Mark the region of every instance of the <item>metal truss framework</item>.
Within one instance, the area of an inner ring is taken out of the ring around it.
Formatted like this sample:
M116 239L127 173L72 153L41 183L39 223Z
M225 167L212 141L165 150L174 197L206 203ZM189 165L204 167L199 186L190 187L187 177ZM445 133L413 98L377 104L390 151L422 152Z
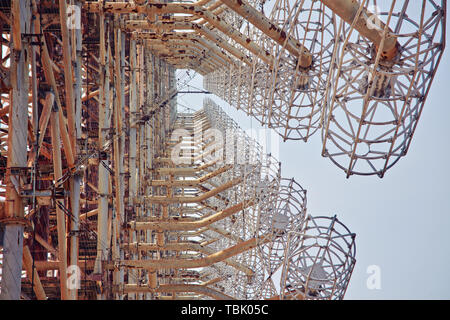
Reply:
M138 16L125 18L122 25L125 30L132 31L134 37L150 40L154 53L177 67L192 68L204 75L204 87L276 131L285 139L306 140L320 128L323 143L322 154L344 171L348 177L354 174L383 176L400 158L406 155L445 46L446 0L424 0L419 3L410 1L340 0L303 1L277 0L272 3L253 1L249 2L233 0L202 0L194 3L168 3L162 4L140 1L132 3L88 2L84 7L93 12L109 12L124 15L133 13ZM263 12L265 5L271 10L267 18Z
M407 152L444 48L446 1L424 0L414 6L411 1L283 0L268 2L233 0L203 0L193 3L137 1L15 0L0 2L1 63L0 68L0 155L1 297L8 299L181 299L185 298L252 299L342 299L355 263L354 235L335 218L306 216L306 192L295 181L282 178L278 162L265 152L209 99L200 112L180 114L176 107L177 84L176 69L192 69L204 76L204 87L278 132L285 139L306 139L321 130L324 154L349 175L357 174L381 176ZM178 88L190 78L178 79Z
M246 64L228 65L205 76L204 86L237 108L256 118L262 124L275 129L285 139L306 140L320 129L323 143L322 154L345 172L348 177L354 174L383 176L408 150L445 46L446 1L346 1L281 1L275 1L269 18L312 54L312 63L308 66L302 65L298 56L275 42L257 26L248 28L253 40L272 54L273 59L270 64L254 57L252 66Z

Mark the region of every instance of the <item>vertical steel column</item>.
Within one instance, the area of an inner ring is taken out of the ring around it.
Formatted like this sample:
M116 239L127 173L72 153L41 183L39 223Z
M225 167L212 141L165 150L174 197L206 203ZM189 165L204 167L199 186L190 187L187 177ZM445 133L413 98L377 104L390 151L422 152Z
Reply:
M138 141L137 151L136 155L138 160L138 168L137 177L139 177L138 182L137 196L140 197L144 194L143 187L143 181L145 176L144 165L144 160L143 158L144 154L143 150L144 146L144 124L139 120L137 134L138 132L137 143ZM138 100L137 105L140 109L138 111L140 115L143 110L145 88L143 79L146 72L144 62L144 55L145 49L141 42L137 50L137 58L138 68L137 77L139 85L137 89L139 90L137 97ZM142 204L140 204L136 215L137 217L141 217L145 215L144 208ZM137 241L140 242L145 241L142 237L142 232L138 230L137 235ZM144 294L139 292L137 297L140 301L144 298ZM142 271L138 269L138 279L141 279L143 275ZM137 251L138 259L141 259L142 257L141 251Z
M99 133L98 148L99 152L98 183L98 221L97 244L97 255L94 270L94 274L103 274L103 270L102 261L107 260L110 240L108 236L109 208L108 198L109 194L109 173L106 167L109 167L108 157L106 153L101 152L109 134L111 118L110 105L110 63L109 54L110 48L109 41L106 43L105 17L103 13L99 13L100 29L100 64L99 109ZM102 294L98 299L104 299L106 295ZM102 155L106 156L105 160Z
M152 73L151 53L148 49L144 47L144 63L146 71L145 76L145 81L142 82L145 92L145 98L143 108L145 114L149 114L150 111L153 105L152 102L153 102L151 93ZM144 172L144 176L147 176L151 171L151 166L149 157L150 155L150 145L149 141L150 137L150 131L151 125L149 121L146 121L143 126L144 126L144 166L143 164ZM147 275L146 275L148 283L152 284L155 279L157 275L155 270L147 270ZM149 217L153 215L153 208L148 206L144 203L145 211L145 216ZM145 231L145 240L143 241L147 242L151 241L152 232ZM150 194L151 192L150 188L142 181L145 189L144 194L146 196ZM146 300L151 299L151 295L147 293L146 296ZM146 259L152 258L147 255Z
M73 146L74 148L74 157L79 153L77 140L81 139L81 111L82 107L81 102L82 81L81 77L82 69L82 37L80 28L74 28L72 31L72 48L75 53L73 57L75 83L74 83L75 125L75 137ZM71 199L72 219L70 225L71 236L70 239L70 265L77 265L78 263L79 240L78 236L79 228L80 202L80 186L82 178L78 173L71 178ZM78 297L78 289L70 289L70 298L75 301ZM76 5L81 9L80 1L75 1Z
M24 206L19 191L22 183L20 173L14 172L12 168L22 168L27 167L27 137L28 115L29 69L28 53L29 45L22 38L23 33L31 33L31 22L30 1L12 0L11 5L12 18L11 37L13 44L11 55L10 79L12 88L10 98L10 105L8 129L8 143L7 170L5 179L6 191L5 216L0 218L5 223L4 234L4 245L1 290L0 299L11 300L16 300L20 299L23 246L23 234L24 226L18 222L24 217Z
M137 103L136 76L136 40L130 39L130 76L129 93L130 97L129 99L130 103L129 110L130 110L129 123L130 130L129 137L129 171L130 175L129 184L129 199L128 205L135 209L134 200L137 194L136 158L136 134L137 136L136 127L136 107ZM137 273L135 269L129 270L128 283L133 284L137 284ZM137 242L136 231L130 230L130 242ZM132 300L136 299L136 294L133 293L128 294L128 299ZM135 259L137 258L135 253L132 253L132 258Z
M120 181L120 209L121 215L120 226L125 222L125 206L124 202L125 188L125 174L126 176L124 160L125 154L125 135L129 135L127 126L124 126L125 116L125 66L126 34L120 31L120 35L121 35L119 44L120 48L119 64L120 68L120 98L119 102L120 124L122 133L119 137L120 149L120 160L119 165ZM120 271L120 283L124 283L125 270L122 268ZM120 259L124 261L124 251L120 245L119 246L119 251ZM123 231L119 228L119 244L123 242ZM121 300L125 297L122 295Z
M114 152L114 164L115 202L115 208L113 242L113 256L114 260L121 260L121 255L119 245L121 234L121 226L124 220L124 215L123 196L121 182L121 174L123 169L122 118L123 103L122 80L122 72L121 68L122 58L122 34L120 28L114 27L114 51L115 55L114 60L114 68L115 74L114 85L115 89L114 110L114 123L115 135L113 144ZM121 283L121 278L123 274L123 270L117 271L115 269L113 276L115 285ZM118 294L117 298L122 299L124 295Z

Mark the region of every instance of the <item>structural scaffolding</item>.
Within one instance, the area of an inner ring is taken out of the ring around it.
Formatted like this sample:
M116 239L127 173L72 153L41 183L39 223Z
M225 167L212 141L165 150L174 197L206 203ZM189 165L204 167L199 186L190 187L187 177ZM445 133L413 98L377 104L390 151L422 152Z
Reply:
M322 153L347 174L382 176L407 153L445 46L446 1L304 0L202 0L195 2L40 0L0 0L1 63L0 78L0 298L5 299L343 299L355 264L355 236L335 217L312 217L306 213L306 192L295 180L282 177L280 163L250 137L210 99L205 99L202 110L184 113L177 109L177 95L192 78L192 73L177 77L177 69L190 69L203 76L204 88L288 139L307 141L315 132L322 137Z

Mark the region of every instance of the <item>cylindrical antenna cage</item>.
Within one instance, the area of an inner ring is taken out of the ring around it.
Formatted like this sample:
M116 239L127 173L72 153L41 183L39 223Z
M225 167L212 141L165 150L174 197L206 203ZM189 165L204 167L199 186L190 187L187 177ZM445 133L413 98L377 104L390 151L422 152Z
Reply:
M300 58L291 55L284 46L273 46L273 55L278 58L270 72L270 86L267 94L266 121L270 127L274 127L283 139L306 140L320 128L321 108L326 90L328 73L332 65L333 50L337 31L333 12L326 10L324 5L319 1L308 1L302 5L288 1L277 1L271 13L271 19L287 32L285 33L297 40L312 56L312 63L307 67L300 66Z
M252 44L257 43L262 52L257 53L247 51L249 59L244 63L231 64L208 73L204 79L204 86L237 108L241 109L264 125L275 129L284 140L290 139L307 141L310 136L322 128L322 154L349 175L377 175L381 177L402 157L406 155L445 46L445 26L446 0L400 1L329 1L301 1L277 0L273 5L269 20L273 27L282 30L286 40L283 45L250 23L239 25ZM293 55L292 42L297 46L298 53Z
M342 299L346 291L355 263L355 234L351 233L336 217L314 217L308 216L300 233L290 233L288 248L285 255L286 262L281 279L281 299Z
M306 216L306 191L293 179L281 179L279 188L273 200L261 206L261 211L259 224L259 228L261 235L272 235L273 240L265 244L261 245L261 253L265 258L267 262L266 267L269 273L275 272L282 263L282 259L285 252L289 232L300 232Z
M397 40L390 57L385 57L380 47L390 45L387 40L378 45L360 34L348 24L343 24L340 34L340 46L336 57L337 63L330 89L330 97L325 106L325 120L322 133L323 143L323 156L327 157L347 174L371 175L376 174L383 177L387 169L393 166L407 152L444 47L446 1L425 0L421 1L372 1L367 1L360 14L366 16L368 28L379 32Z

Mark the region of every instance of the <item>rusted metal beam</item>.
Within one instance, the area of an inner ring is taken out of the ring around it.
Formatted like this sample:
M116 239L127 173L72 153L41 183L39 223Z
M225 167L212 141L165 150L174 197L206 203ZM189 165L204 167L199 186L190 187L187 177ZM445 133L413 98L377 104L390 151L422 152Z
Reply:
M202 219L195 221L173 221L143 222L138 222L136 221L128 223L128 228L135 230L195 230L209 225L230 216L251 206L254 205L254 201L247 201L247 202L234 205L214 214Z
M257 238L252 238L252 239L242 242L228 248L199 259L176 259L170 258L159 260L124 260L118 263L120 266L130 268L149 268L153 269L172 268L197 268L209 266L237 255L254 248L258 245L264 243L264 240Z
M26 271L28 280L32 283L33 283L33 289L38 300L46 300L47 298L46 294L43 288L38 272L35 267L34 269L33 266L33 258L30 251L28 246L24 246L23 251L23 261L24 267Z
M242 182L242 178L237 178L223 184L220 186L214 189L204 193L202 195L194 197L178 196L173 197L161 196L156 196L146 197L144 201L148 201L152 203L194 203L201 202L222 192Z
M203 183L229 170L232 168L232 165L226 165L209 173L208 173L197 179L183 180L154 180L148 181L148 185L153 186L162 186L185 187L190 187L198 185Z
M161 4L149 3L144 6L123 2L86 2L83 7L90 12L98 12L102 10L105 12L118 14L127 13L141 13L150 15L155 14L168 14L173 13L190 14L206 20L212 25L250 51L265 62L272 66L274 58L269 52L261 49L254 41L237 30L201 6L179 3L169 3Z
M158 244L150 243L136 243L123 244L124 248L133 252L138 250L143 251L155 251L159 250L182 251L195 251L210 255L214 253L212 249L203 244L186 242L188 243L167 243L162 246L158 246ZM231 258L224 260L224 263L233 267L237 270L241 271L250 276L254 275L254 271L248 267L238 262Z
M73 153L73 149L71 139L68 132L66 125L66 119L63 113L62 106L60 99L58 87L55 78L53 68L53 62L50 57L47 45L43 35L39 38L42 42L42 57L41 55L42 65L46 81L48 82L52 89L55 96L55 100L58 106L59 113L60 133L64 147L64 152L70 169L74 166L75 160ZM37 8L36 1L32 0L33 9L33 13L36 17L34 25L34 32L39 35L41 29L39 16L40 14Z
M398 54L398 43L394 32L389 27L385 38L383 40L383 32L386 26L383 22L379 21L379 27L370 27L368 21L372 17L377 14L371 12L365 8L359 8L363 4L359 1L355 0L321 0L325 5L346 22L354 27L360 34L373 42L378 49L384 40L382 56L386 59L391 60ZM231 0L222 0L226 2ZM361 13L357 15L359 11Z
M190 284L161 284L158 288L152 289L147 286L143 286L132 284L125 284L127 285L117 287L113 290L116 292L125 293L135 292L133 293L143 293L148 292L157 293L157 292L161 293L170 292L174 293L181 292L192 292L208 296L215 299L222 300L234 300L234 298L214 289L202 285Z
M285 31L276 25L265 16L243 0L219 0L222 2L234 11L249 21L260 30L280 45L285 47L291 54L298 58L298 62L301 67L306 68L311 66L313 57L307 48L294 39L288 36Z
M73 81L72 58L70 48L71 47L70 43L68 26L67 19L68 19L67 12L67 7L66 0L59 0L60 23L61 31L62 43L64 66L65 78L64 76L65 92L65 104L67 116L68 130L69 136L71 137L71 141L72 151L76 158L76 147L75 149L76 142L75 113L73 85Z
M128 20L125 24L125 28L133 30L137 29L142 30L148 29L165 30L194 30L206 38L215 43L222 48L241 61L245 62L248 66L252 66L251 58L240 50L232 46L215 32L198 23L188 22L171 21L165 22L159 22L151 23L146 20Z
M66 226L65 214L60 205L65 205L61 199L56 199L55 202L56 207L57 225L58 250L59 254L58 256L59 262L59 274L60 282L61 300L69 300L67 284L67 249ZM58 181L62 176L61 148L60 139L60 131L59 114L58 109L54 108L51 115L51 134L53 155L54 175L55 181Z
M37 150L33 149L31 154L28 160L28 165L31 166L34 161L39 155L39 150L41 149L43 141L45 137L45 133L47 129L48 124L55 99L54 93L48 92L47 91L45 99L43 103L43 107L40 115L39 124L39 131L40 133L37 145Z

